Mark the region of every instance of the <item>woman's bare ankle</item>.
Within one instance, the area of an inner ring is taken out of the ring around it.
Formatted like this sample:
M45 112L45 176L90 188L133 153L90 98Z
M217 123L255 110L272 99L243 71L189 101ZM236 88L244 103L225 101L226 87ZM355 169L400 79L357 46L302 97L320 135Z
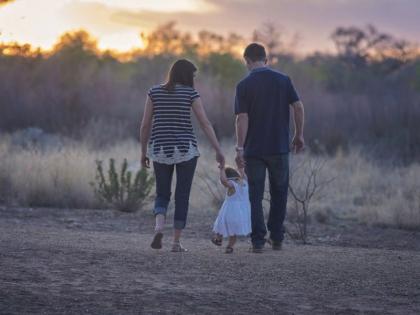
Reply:
M162 214L157 214L155 217L155 233L163 232L162 231L164 227L165 221L165 216Z

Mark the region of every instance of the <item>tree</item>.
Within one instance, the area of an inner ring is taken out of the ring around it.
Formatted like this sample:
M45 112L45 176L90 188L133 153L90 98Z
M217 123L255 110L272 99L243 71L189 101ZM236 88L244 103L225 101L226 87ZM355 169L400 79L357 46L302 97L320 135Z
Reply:
M333 178L327 179L323 178L322 174L325 164L325 160L310 157L308 158L304 158L291 170L290 179L289 191L292 198L293 204L292 210L294 211L295 219L291 220L295 227L295 233L288 232L292 237L301 241L305 244L307 243L308 232L307 227L309 222L311 201L318 196L328 184L332 182Z
M388 73L397 69L405 63L416 54L416 47L404 40L394 38L393 36L379 31L372 25L368 25L364 28L354 27L339 27L332 33L331 37L336 47L339 56L346 64L356 68L366 67L368 63L383 63L381 68L383 72Z
M150 56L161 55L169 55L194 54L196 50L197 45L194 41L190 33L182 33L175 28L176 22L172 21L157 27L157 29L147 35L143 33L141 35L142 40L145 44L145 49L144 47L143 53Z
M0 6L9 4L10 3L14 2L14 0L0 0Z
M268 58L271 63L275 62L275 54L279 52L279 50L283 47L283 43L281 33L273 23L268 22L263 24L261 28L254 31L252 39L257 42L264 44L267 50Z
M68 32L62 35L54 46L53 53L59 53L63 51L88 52L99 55L99 50L97 46L97 40L90 35L87 31L83 30L78 30L73 32Z

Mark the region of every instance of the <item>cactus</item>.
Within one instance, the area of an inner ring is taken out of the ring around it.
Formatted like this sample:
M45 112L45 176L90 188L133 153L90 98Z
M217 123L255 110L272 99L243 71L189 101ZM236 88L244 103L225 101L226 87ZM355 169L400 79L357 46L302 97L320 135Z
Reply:
M128 164L125 158L121 166L120 174L118 174L115 164L115 160L111 158L109 161L108 178L104 176L103 162L99 160L96 161L96 178L95 182L90 184L93 186L95 195L100 201L109 205L121 211L128 212L134 212L141 209L151 192L154 182L154 178L148 174L146 170L144 169L137 171L133 181L133 173L127 169Z

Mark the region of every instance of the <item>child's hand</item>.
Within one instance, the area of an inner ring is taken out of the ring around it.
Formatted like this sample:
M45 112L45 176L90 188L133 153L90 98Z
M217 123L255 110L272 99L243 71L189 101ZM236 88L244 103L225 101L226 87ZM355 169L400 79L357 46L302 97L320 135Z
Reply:
M246 179L246 177L245 168L241 168L238 170L241 176L241 178Z

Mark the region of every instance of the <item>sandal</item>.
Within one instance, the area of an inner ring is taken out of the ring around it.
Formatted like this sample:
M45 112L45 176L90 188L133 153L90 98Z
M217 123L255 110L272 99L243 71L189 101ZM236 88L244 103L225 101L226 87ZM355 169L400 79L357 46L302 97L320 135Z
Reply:
M153 240L151 244L151 248L156 249L161 249L162 247L162 243L163 233L159 232L157 232L154 236Z
M232 247L227 246L225 250L225 254L232 254L234 250Z
M219 246L223 245L222 244L222 239L216 236L215 236L213 237L212 237L211 241L214 245Z
M179 243L173 243L172 247L171 252L186 252L189 250L185 248Z

